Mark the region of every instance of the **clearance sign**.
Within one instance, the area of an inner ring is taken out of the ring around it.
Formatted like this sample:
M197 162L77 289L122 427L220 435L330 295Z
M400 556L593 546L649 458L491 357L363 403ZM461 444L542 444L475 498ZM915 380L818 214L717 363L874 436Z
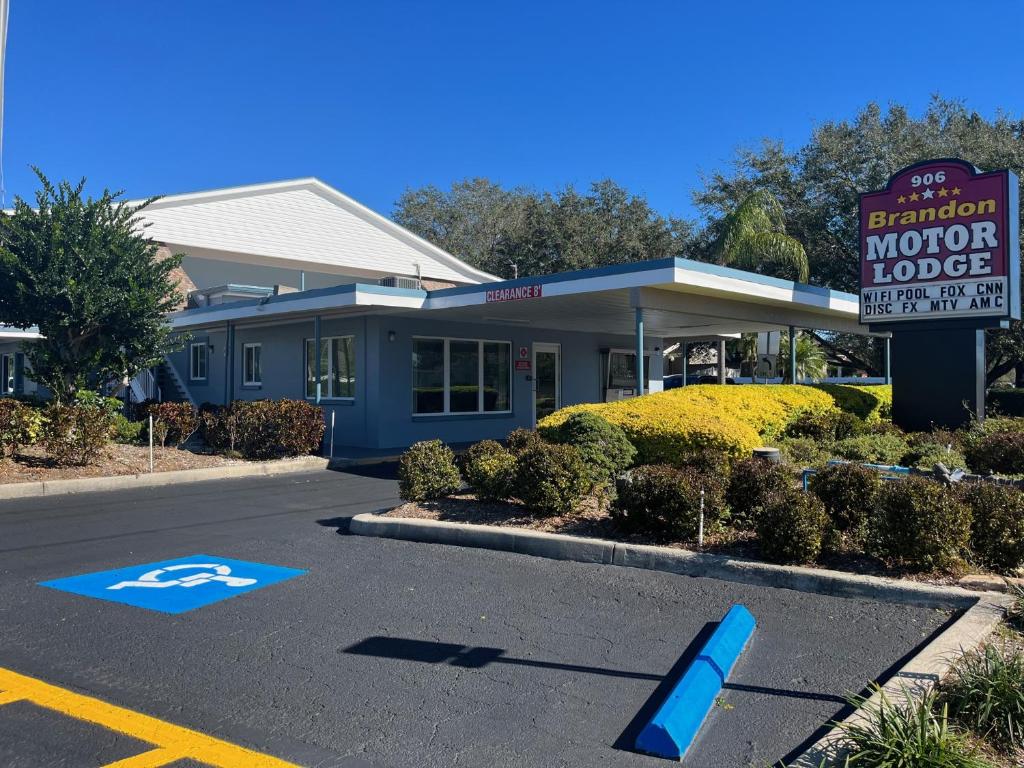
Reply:
M935 160L911 166L893 176L885 189L860 196L860 225L861 271L860 322L869 324L954 318L1019 318L1019 252L1017 178L1009 171L980 172L962 160Z

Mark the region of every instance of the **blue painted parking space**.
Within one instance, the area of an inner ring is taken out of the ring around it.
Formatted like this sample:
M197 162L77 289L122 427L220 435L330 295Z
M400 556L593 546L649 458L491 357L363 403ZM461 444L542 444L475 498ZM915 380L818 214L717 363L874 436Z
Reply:
M134 606L170 614L179 614L281 582L302 574L304 570L244 561L202 554L40 582L42 586L85 596Z

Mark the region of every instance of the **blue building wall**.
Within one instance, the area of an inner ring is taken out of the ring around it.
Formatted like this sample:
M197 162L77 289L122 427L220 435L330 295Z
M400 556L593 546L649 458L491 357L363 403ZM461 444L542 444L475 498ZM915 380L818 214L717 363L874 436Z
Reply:
M413 415L412 354L414 337L439 337L510 342L513 364L521 347L527 347L531 361L533 343L559 343L561 351L561 405L603 401L602 348L633 349L634 337L548 330L525 327L433 320L425 313L422 318L384 315L323 319L320 337L353 336L356 365L355 397L350 400L321 399L328 431L324 443L330 443L332 413L334 446L376 449L401 448L420 440L437 438L455 443L505 437L512 429L533 425L532 371L512 371L511 414ZM193 333L193 340L212 345L206 382L188 382L188 346L171 357L196 402L225 403L226 399L305 398L305 340L314 337L314 321L306 320L238 329L234 333L233 355L226 348L226 329ZM243 385L243 346L248 343L261 343L262 384L256 388ZM226 363L231 360L232 398L228 398ZM651 379L660 380L660 361L652 362ZM662 346L661 339L647 338L648 347Z

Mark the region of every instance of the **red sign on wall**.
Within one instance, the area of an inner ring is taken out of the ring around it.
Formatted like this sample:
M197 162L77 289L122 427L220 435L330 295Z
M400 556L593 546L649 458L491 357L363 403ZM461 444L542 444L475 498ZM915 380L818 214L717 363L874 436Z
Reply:
M540 283L536 285L531 285L487 290L485 296L486 303L502 302L538 298L542 297L542 291L543 287Z
M874 324L929 319L995 317L1018 317L1019 253L1017 191L1016 177L1008 171L978 173L970 164L959 160L938 160L911 166L892 176L885 190L860 195L861 295L860 322Z

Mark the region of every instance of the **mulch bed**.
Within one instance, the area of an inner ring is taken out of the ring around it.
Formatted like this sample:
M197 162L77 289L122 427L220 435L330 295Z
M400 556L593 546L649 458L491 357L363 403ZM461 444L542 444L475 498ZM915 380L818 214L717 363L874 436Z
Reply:
M56 466L41 448L33 446L23 450L13 459L0 460L0 484L46 481L140 474L149 472L149 450L147 446L141 446L112 443L90 464L83 466ZM155 447L154 452L154 471L161 472L231 465L245 462L219 455L184 449Z

